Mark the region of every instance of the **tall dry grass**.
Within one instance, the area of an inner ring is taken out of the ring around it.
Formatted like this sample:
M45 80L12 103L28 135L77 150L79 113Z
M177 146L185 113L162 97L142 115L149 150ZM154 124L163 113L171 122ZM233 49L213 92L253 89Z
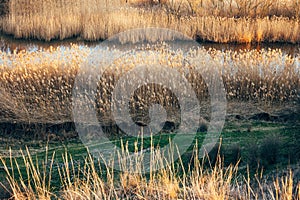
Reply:
M228 1L230 2L217 0L205 1L195 1L189 0L185 3L179 3L183 1L160 1L164 6L147 9L138 7L124 6L124 2L120 1L114 1L94 0L82 1L78 0L74 1L60 0L52 1L22 0L11 0L9 3L9 13L1 18L1 30L5 33L14 35L17 38L35 38L48 41L52 39L63 39L78 36L86 40L98 40L105 39L116 34L133 28L156 27L167 28L179 31L193 38L203 40L223 43L232 42L244 43L257 42L284 42L299 43L300 39L299 20L298 16L300 12L292 10L299 8L297 1ZM192 9L193 13L181 14L180 9L187 10ZM279 2L291 2L288 7L285 3L282 6ZM281 11L274 11L273 6L281 8ZM276 17L269 17L276 13ZM292 14L283 14L288 11ZM225 7L229 4L229 8Z
M44 53L40 51L40 52L27 53L23 52L19 54L2 54L3 62L0 67L1 75L1 96L3 100L1 106L2 120L9 120L13 118L17 120L30 122L33 119L32 116L42 122L44 118L51 121L70 120L70 114L72 90L72 86L79 67L79 62L85 54L88 49L80 51L81 56L78 55L79 49L75 46L71 51L65 50L54 51L50 50ZM61 53L65 53L69 56L65 56Z
M89 155L81 162L75 161L67 152L62 155L62 163L55 165L56 159L55 154L48 158L47 151L45 157L40 160L34 160L34 155L31 155L29 150L22 154L23 161L18 161L11 156L7 158L1 158L3 168L6 174L8 185L7 189L11 192L11 198L18 200L29 199L130 199L209 199L213 200L240 199L285 200L292 199L299 200L299 183L295 182L292 172L287 175L266 183L245 176L242 180L238 178L238 165L232 165L228 167L223 167L220 156L218 158L216 164L208 168L202 163L209 158L199 159L196 148L194 151L194 159L188 166L183 164L180 157L177 163L169 163L167 158L157 149L151 148L153 157L151 160L153 169L147 176L143 172L143 155L136 154L127 161L133 165L121 164L122 168L121 172L115 172L113 168L109 167L109 162L121 162L121 158L129 154L128 150L119 152L120 160L98 160ZM53 185L53 175L60 180L58 185ZM173 151L167 156L174 156L177 151ZM163 167L156 171L157 167Z
M9 188L5 187L4 189L8 191L14 199L49 199L55 195L51 192L52 188L51 183L52 176L52 172L55 153L54 152L52 156L48 161L48 152L46 148L46 155L43 161L41 163L36 157L36 160L31 156L29 151L27 148L25 152L21 151L22 156L23 160L22 164L27 167L22 169L20 166L21 162L17 162L15 158L13 158L10 150L10 156L8 161L1 157L2 164L3 170L7 173L6 180L1 180L1 183L7 182ZM15 177L17 174L18 178ZM24 170L23 172L20 170Z
M196 15L205 16L211 16L234 17L248 17L253 18L271 16L281 16L293 18L294 17L299 17L299 1L283 0L250 0L246 1L242 0L210 0L206 1L202 0L185 0L181 1L175 0L168 0L164 3L174 5L174 3L182 5L182 12L187 9Z
M45 122L72 121L72 95L75 78L88 88L85 76L90 66L79 67L92 49L81 46L73 46L69 48L60 48L34 52L21 52L12 54L3 52L1 56L3 60L0 67L0 77L1 95L0 110L3 114L1 120L14 120L30 122ZM180 72L189 82L194 90L197 97L204 100L209 97L206 83L202 73L209 72L213 68L221 73L228 100L253 101L270 104L275 103L293 102L299 100L300 76L300 60L299 56L292 57L278 50L265 50L227 51L223 52L215 49L206 50L200 47L196 52L191 50L196 55L205 58L201 70L185 61L191 57L182 51L171 50L169 45L153 45L147 52L153 53L165 65ZM137 65L143 63L151 64L152 60L137 51L133 56L131 52L127 54L117 49L113 50L95 49L101 55L105 53L109 54L113 52L124 56L116 60L112 66L106 69L98 83L97 104L99 113L109 114L111 106L111 97L118 80ZM178 102L170 92L154 84L139 89L131 101L131 111L136 114L140 111L139 107L146 109L149 105L150 100L166 107L175 108ZM170 81L175 77L169 76ZM95 104L91 99L91 105ZM79 72L82 76L77 76Z

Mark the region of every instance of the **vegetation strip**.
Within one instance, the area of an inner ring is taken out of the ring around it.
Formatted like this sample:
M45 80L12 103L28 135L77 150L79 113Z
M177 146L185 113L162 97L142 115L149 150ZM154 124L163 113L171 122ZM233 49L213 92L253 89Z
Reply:
M0 28L3 33L10 34L17 38L22 38L29 39L34 38L47 41L54 39L61 39L70 38L76 36L88 41L102 40L106 39L116 34L127 30L136 28L153 27L166 28L178 31L190 37L198 40L222 43L249 43L272 42L281 42L300 43L299 9L299 5L298 1L279 0L273 1L256 0L244 1L239 0L227 1L212 0L212 1L185 0L181 1L160 1L159 6L153 4L154 1L144 1L138 6L139 1L134 1L127 4L121 1L85 0L87 1L77 0L58 0L46 2L37 0L10 0L6 4L3 9L9 9L1 16L0 23Z

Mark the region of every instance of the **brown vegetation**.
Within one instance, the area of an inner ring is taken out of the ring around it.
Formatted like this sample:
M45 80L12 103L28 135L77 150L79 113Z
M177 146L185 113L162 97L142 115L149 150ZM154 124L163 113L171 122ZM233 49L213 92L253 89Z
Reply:
M86 47L73 46L65 49L51 49L32 53L23 51L16 54L2 53L3 62L0 69L1 100L0 105L2 120L15 120L35 122L50 121L71 121L71 113L72 107L71 100L74 81L78 72L83 75L76 78L86 84L84 74L88 67L79 68L83 60L92 49ZM155 45L149 52L156 52L159 59L168 66L176 70L180 73L185 73L186 69L191 72L184 75L195 91L198 98L208 97L207 88L201 73L208 71L212 66L221 72L228 100L253 101L273 103L299 100L300 76L299 65L300 61L298 56L294 57L283 54L280 50L244 51L237 52L233 51L227 51L223 52L212 49L206 50L202 48L198 49L197 54L202 57L210 56L200 70L191 65L181 65L188 58L178 51L175 52L165 45ZM99 82L99 112L110 111L110 96L119 78L135 66L143 62L151 63L151 59L141 59L138 53L134 56L127 55L116 60L113 67L106 70ZM141 89L137 95L143 97L151 91L155 97L158 104L175 106L177 101L172 98L168 92L164 92L153 84L150 90ZM147 102L142 98L135 102L131 102L146 108ZM170 102L166 102L167 95ZM136 106L131 105L134 111ZM171 81L173 77L168 77Z
M202 0L188 0L180 2L187 2L189 10L197 15L204 16L211 16L234 17L240 17L255 18L259 17L260 18L270 16L280 16L292 18L296 18L299 17L299 12L300 10L298 1L288 0L251 0L247 1L241 0L210 0L206 1ZM180 1L174 1L178 4ZM171 0L167 2L172 2Z
M72 1L64 0L49 1L27 0L11 0L8 5L9 9L9 13L0 19L1 30L5 33L14 35L17 38L35 38L43 40L60 39L69 38L74 36L78 36L86 40L98 40L105 39L117 33L135 28L154 27L169 28L183 33L195 39L222 43L235 42L239 43L262 42L285 42L300 43L299 8L298 1L239 1L221 1L217 0L205 1L190 0L182 1L160 1L161 6L156 6L134 7L136 2L126 3L119 1L90 0L86 1L76 0Z
M30 199L83 199L87 200L92 199L203 199L219 200L236 199L289 200L293 199L300 200L300 187L299 182L295 182L291 171L281 178L277 178L273 181L266 183L262 180L261 174L256 174L256 179L251 180L249 176L239 179L237 175L238 165L234 166L224 167L219 156L215 165L210 168L206 168L203 164L209 158L199 159L197 149L193 150L194 161L187 166L183 162L180 157L177 164L170 163L165 156L175 156L174 149L167 155L163 154L159 149L150 148L153 156L150 162L150 174L146 175L143 172L144 164L143 155L135 154L128 160L121 160L129 155L128 149L124 147L117 160L96 160L89 154L80 165L66 152L62 157L63 163L57 166L55 164L55 152L48 158L47 151L45 156L36 161L30 151L22 152L23 157L23 161L17 161L11 156L7 158L1 158L3 168L6 174L7 180L6 189L10 191L12 198L17 200ZM121 167L121 171L117 173L112 169L108 163L119 163ZM60 187L53 185L53 175L59 173Z

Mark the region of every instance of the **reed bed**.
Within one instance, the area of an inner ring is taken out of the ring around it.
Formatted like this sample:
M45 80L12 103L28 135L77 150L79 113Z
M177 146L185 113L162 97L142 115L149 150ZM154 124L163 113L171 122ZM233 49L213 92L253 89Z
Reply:
M41 121L46 118L50 120L58 121L61 119L66 119L66 115L70 116L69 110L71 107L72 85L76 75L80 58L76 52L77 46L72 50L70 49L66 51L65 50L41 52L35 52L31 53L27 52L23 52L19 54L2 54L3 62L1 68L2 81L1 82L1 97L6 104L2 104L1 112L4 112L3 119L11 120L11 115L22 121L30 121L31 116L36 116L35 118ZM62 54L63 52L69 55L71 57L66 57ZM79 53L84 54L84 49Z
M291 199L299 200L299 195L300 187L299 182L293 180L293 175L291 171L281 178L277 178L273 181L267 183L259 182L261 175L257 174L257 180L247 177L239 178L238 173L238 164L224 167L220 157L217 158L216 164L207 168L203 163L208 160L208 156L202 159L198 159L197 148L193 151L193 160L188 164L184 164L179 156L179 161L175 163L166 162L167 159L159 149L152 148L153 158L151 161L153 170L150 170L150 174L144 174L143 168L145 163L143 163L143 155L136 154L127 161L131 163L130 166L122 161L122 157L129 155L128 149L123 151L119 152L119 160L98 160L89 155L81 162L73 160L71 155L66 152L65 154L56 156L55 152L49 156L46 149L46 156L34 157L28 149L22 153L22 158L18 160L11 156L7 158L1 158L3 168L6 174L7 183L5 188L11 193L10 197L17 200L30 199L123 199L210 199L214 200L229 199L260 199L264 200ZM122 167L122 171L116 172L108 163L119 162ZM62 157L63 162L58 165L55 164L58 156ZM176 150L169 153L168 156L175 156ZM161 166L160 170L155 170L157 166ZM59 183L54 185L54 181Z
M187 0L186 5L179 8L186 10L192 10L185 14L179 10L174 8L170 5L173 1L161 1L161 6L143 7L129 6L121 1L112 1L94 0L82 1L78 0L74 1L60 0L52 1L22 0L10 0L8 7L9 9L8 14L2 16L0 24L1 29L4 33L12 35L17 38L34 38L48 41L52 39L62 39L74 37L79 37L85 40L93 41L106 39L120 32L135 28L156 27L167 28L179 31L194 39L224 43L281 42L300 43L299 12L291 9L299 8L298 1L255 1L244 5L242 1L207 1L207 2ZM221 4L229 4L232 11L225 12L219 9L226 9ZM283 9L277 13L272 13L274 6ZM290 14L284 14L286 9L290 11ZM180 2L174 1L173 6L177 5ZM281 2L287 2L283 6ZM250 11L255 13L251 15Z
M228 101L252 101L267 104L274 104L299 101L300 75L300 56L293 57L283 53L279 50L267 50L223 51L212 49L206 50L202 48L185 53L181 50L173 50L166 44L158 44L148 48L147 52L157 56L163 65L176 70L185 77L193 89L199 101L207 101L210 97L203 73L214 75L217 70L221 74ZM0 107L2 120L14 121L39 122L72 121L72 96L75 78L84 87L88 88L85 74L90 70L92 66L81 66L83 62L88 56L92 49L87 47L74 45L68 48L61 48L32 52L7 53L2 52L1 56L2 60L0 71L1 101ZM109 118L111 112L112 94L118 81L137 65L143 63L151 64L153 59L137 52L133 54L114 49L108 50L94 48L100 55L115 53L123 56L119 59L115 60L112 66L107 68L98 82L98 89L95 95L97 101L95 109L101 113ZM169 89L159 86L159 76L157 84L147 85L137 89L135 93L129 101L132 115L147 111L151 103L159 104L170 110L179 108L178 101ZM200 69L185 61L196 55L205 58ZM93 106L95 99L90 99ZM168 77L169 80L173 83L172 77ZM99 70L104 68L99 65Z
M183 1L173 0L166 0L162 2L168 10L178 13L191 13L195 15L202 16L211 16L234 17L245 17L252 18L272 16L280 16L292 18L295 17L299 17L299 1L283 0L275 0L271 1L269 0L265 1L261 0L251 0L247 1L239 0L211 0L207 1L201 0L187 0Z

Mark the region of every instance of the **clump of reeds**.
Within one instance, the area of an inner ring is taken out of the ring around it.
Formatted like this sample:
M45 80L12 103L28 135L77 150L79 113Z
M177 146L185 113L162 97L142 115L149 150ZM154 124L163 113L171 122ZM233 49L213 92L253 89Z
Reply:
M1 66L1 79L0 83L3 97L3 102L1 105L1 110L9 112L5 118L8 119L15 116L17 120L34 122L35 120L30 117L35 115L37 119L41 120L46 119L51 121L68 120L71 105L72 87L78 68L79 63L82 58L79 54L78 48L74 46L68 50L50 49L45 52L40 51L36 52L21 52L18 54L2 54L3 58L3 62ZM87 53L83 52L88 50L88 49L79 52L83 55ZM61 53L64 52L69 55L64 57ZM18 116L13 115L17 113Z
M37 158L39 157L32 157L28 149L26 149L26 152L21 151L23 162L18 161L13 156L10 150L10 157L7 159L1 157L2 166L6 174L6 180L2 180L1 179L1 184L6 181L9 188L5 187L5 189L10 193L12 198L17 199L50 199L55 196L51 191L53 186L51 185L52 177L52 172L55 153L54 152L52 156L48 161L48 150L46 147L46 152L45 156L42 161Z

